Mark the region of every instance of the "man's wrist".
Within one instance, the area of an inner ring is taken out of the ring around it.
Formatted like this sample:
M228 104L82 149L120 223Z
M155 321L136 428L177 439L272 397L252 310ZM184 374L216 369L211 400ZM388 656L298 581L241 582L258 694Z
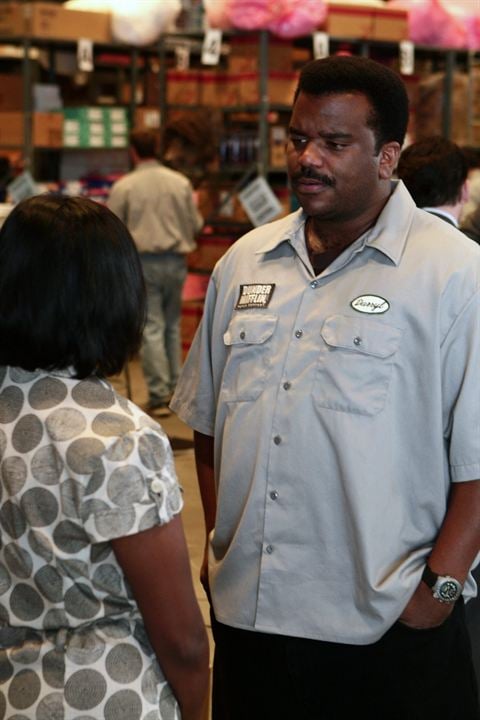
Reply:
M463 584L457 579L451 575L446 574L442 575L435 573L426 563L422 577L422 581L431 589L433 598L441 603L451 604L455 603L461 596L463 589Z

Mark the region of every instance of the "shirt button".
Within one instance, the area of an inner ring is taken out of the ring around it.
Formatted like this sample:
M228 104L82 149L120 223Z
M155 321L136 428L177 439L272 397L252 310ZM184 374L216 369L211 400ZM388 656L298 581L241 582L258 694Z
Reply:
M273 440L276 445L279 445L281 442L281 437L277 435L278 436L275 436Z
M273 500L277 500L279 495L277 491L275 490L270 492L270 498Z
M303 331L302 330L298 330L295 332L295 336L298 338L302 337L303 333Z
M163 488L163 484L161 480L159 479L154 479L151 484L151 488L153 492L158 493L162 492Z
M310 283L310 287L313 289L317 288L318 284L319 283L315 280Z
M291 383L287 381L283 385L283 389L285 390L289 390L291 387Z
M362 340L359 336L355 336L353 340L353 343L357 346L361 345L362 341Z
M245 339L246 335L245 331L241 331L240 334L240 339L243 340Z
M265 549L266 551L266 553L271 554L273 553L274 549L272 545L267 545Z

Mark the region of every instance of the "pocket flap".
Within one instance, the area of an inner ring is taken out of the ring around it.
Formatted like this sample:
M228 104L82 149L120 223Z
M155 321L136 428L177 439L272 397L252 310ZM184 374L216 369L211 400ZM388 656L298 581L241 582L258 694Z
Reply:
M277 317L269 315L253 316L243 315L233 317L223 337L225 345L229 346L233 345L262 344L272 336L277 322Z
M376 318L357 318L338 315L334 315L326 319L321 330L321 334L324 340L329 346L347 349L357 352L382 358L388 357L395 353L399 345L403 330L380 321Z

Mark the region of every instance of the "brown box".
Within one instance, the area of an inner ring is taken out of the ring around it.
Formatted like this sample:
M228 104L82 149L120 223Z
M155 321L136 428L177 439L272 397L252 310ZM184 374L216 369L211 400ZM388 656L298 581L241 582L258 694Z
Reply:
M409 35L408 10L390 9L387 7L383 9L375 9L374 16L374 25L373 38L376 40L381 40L393 42L399 42L408 39Z
M230 52L228 62L229 70L233 73L257 72L259 65L259 48L258 37L253 37L248 35L232 38L230 44ZM268 69L277 71L286 72L293 70L293 49L290 41L278 39L272 37L269 41L268 52Z
M212 271L216 263L225 253L232 244L231 239L221 236L208 235L198 238L196 250L188 254L188 269L208 271Z
M200 73L188 71L168 71L166 83L167 85L167 101L170 104L187 105L196 105L201 104L201 92Z
M0 147L9 146L15 146L22 145L24 140L24 114L20 111L5 111L0 113Z
M270 104L275 104L291 106L293 102L294 93L298 82L298 72L277 72L271 71L268 77L268 95ZM240 90L240 96L241 104L258 104L260 100L259 91L259 77L257 73L245 73L237 76Z
M0 111L21 110L23 109L23 80L21 74L0 74Z
M370 39L374 37L375 16L374 9L367 6L362 7L360 6L356 7L349 4L332 4L328 6L328 11L326 21L326 30L330 35L342 38Z
M239 76L234 74L212 70L211 71L203 70L200 76L201 94L201 103L206 106L213 107L231 107L241 104Z
M60 112L35 112L33 115L33 145L37 147L54 148L60 148L63 144L63 114Z
M70 40L76 40L80 38L87 38L95 42L108 43L112 40L110 13L107 13L67 9L56 3L46 2L5 2L0 4L0 37L26 36L31 37Z
M160 128L161 120L159 107L137 107L135 110L135 127L141 129L150 129L156 130Z
M297 72L270 72L268 80L268 94L270 103L275 104L283 104L288 106L292 106L295 91L298 83L299 73Z

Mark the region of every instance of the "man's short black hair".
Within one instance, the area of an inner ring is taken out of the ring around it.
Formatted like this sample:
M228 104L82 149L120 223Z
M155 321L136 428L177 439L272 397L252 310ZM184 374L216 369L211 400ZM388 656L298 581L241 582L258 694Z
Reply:
M404 149L401 153L397 169L397 175L403 181L418 207L437 207L443 205L454 205L460 200L463 186L468 176L468 163L460 147L453 142L441 136L433 136L416 141Z
M356 56L331 56L311 61L302 68L295 96L295 101L300 92L316 96L332 94L353 93L363 94L369 101L373 111L367 122L375 134L377 154L383 144L393 141L403 144L408 124L409 108L408 96L403 81L397 73L386 66L370 59Z
M22 201L11 211L0 231L0 365L18 366L28 370L42 369L51 370L73 367L78 378L93 374L108 375L120 372L126 362L139 348L143 332L145 309L145 291L140 261L130 233L120 219L104 206L85 198L76 198L53 195L41 195Z

